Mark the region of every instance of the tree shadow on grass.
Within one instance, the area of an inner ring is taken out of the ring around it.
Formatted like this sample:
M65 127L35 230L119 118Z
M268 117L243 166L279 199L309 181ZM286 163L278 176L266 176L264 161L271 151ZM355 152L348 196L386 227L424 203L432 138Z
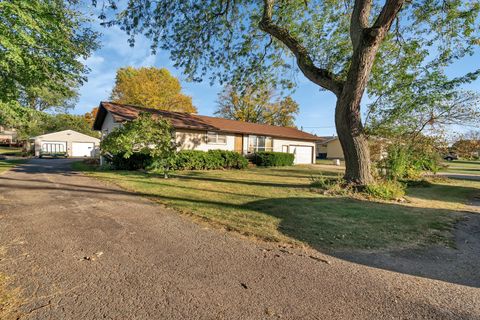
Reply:
M426 200L431 200L454 203L464 204L463 202L467 199L472 199L480 195L480 188L447 184L434 184L427 187L411 187L407 189L407 196L414 198Z
M310 186L306 183L299 184L289 183L281 183L260 181L250 180L241 180L227 179L212 177L190 175L172 174L171 176L179 179L190 180L195 180L213 182L228 183L257 186L291 188L307 188Z
M288 236L306 243L318 250L342 259L372 267L480 288L480 216L441 209L415 208L393 204L377 203L355 200L348 198L283 198L254 201L247 204L246 208L262 212L280 219L279 231ZM453 240L449 234L454 222L467 218L453 227ZM407 243L410 247L402 248ZM397 249L383 249L392 247ZM454 243L455 248L450 247Z

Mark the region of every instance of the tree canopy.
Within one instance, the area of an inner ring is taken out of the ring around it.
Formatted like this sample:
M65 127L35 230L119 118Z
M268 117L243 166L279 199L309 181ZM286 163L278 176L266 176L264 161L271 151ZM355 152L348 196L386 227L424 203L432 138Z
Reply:
M267 86L263 87L250 87L245 90L241 91L232 86L226 86L218 97L216 114L222 117L230 119L256 123L260 123L273 125L293 127L296 114L299 112L299 105L289 96L284 98L276 97L273 89Z
M98 107L94 107L90 112L85 113L83 117L85 118L88 123L89 123L90 127L93 127L94 122L99 109Z
M136 105L149 108L172 111L183 112L196 112L196 108L192 105L192 98L182 93L179 80L170 74L168 70L164 68L144 67L136 69L132 67L120 68L117 72L115 86L112 91L111 97L112 101L119 103Z
M376 32L383 22L393 24L393 31L386 34L373 67L371 95L379 95L384 87L394 87L396 78L400 82L422 76L419 71L435 67L445 66L466 55L472 54L479 43L479 19L480 3L476 1L436 1L424 0L412 2L397 1L345 1L307 0L221 1L213 0L197 2L138 0L127 1L127 5L121 6L118 0L104 2L103 16L106 25L120 25L130 36L130 43L134 43L136 35L143 34L152 40L152 50L159 48L169 51L176 67L182 68L190 80L201 81L206 78L228 82L233 80L246 84L257 83L261 80L292 85L292 71L299 70L315 83L323 77L321 86L336 93L346 79L355 45L351 38L361 27L366 28L365 32ZM108 16L109 3L118 14Z
M73 103L77 97L77 89L86 80L85 75L88 70L83 61L98 47L97 39L99 35L86 26L87 19L75 8L73 3L61 0L23 0L21 1L0 1L0 101L6 102L17 101L22 105L38 110L53 108L64 110L73 107Z
M51 114L29 108L21 105L15 101L8 103L4 103L0 101L0 124L9 127L15 128L18 134L19 140L26 140L33 136L41 135L42 134L70 129L92 136L97 137L99 132L93 131L92 127L88 121L84 116L60 113L56 114Z
M366 121L367 126L371 134L388 136L395 135L408 135L414 138L421 133L437 134L446 130L451 130L453 125L460 125L464 127L475 127L480 125L480 94L476 92L457 89L458 84L453 84L444 78L438 79L436 75L431 75L429 79L424 79L409 84L408 92L415 92L415 95L409 95L400 88L391 93L389 98L384 100L381 96L369 105Z

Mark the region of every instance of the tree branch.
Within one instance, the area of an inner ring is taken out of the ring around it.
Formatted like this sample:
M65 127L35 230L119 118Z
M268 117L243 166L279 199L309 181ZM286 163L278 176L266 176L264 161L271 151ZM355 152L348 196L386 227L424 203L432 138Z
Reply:
M355 1L351 18L350 27L350 35L354 49L357 47L361 39L364 29L368 27L370 13L372 4L372 0L355 0Z
M272 20L274 0L264 0L264 8L262 18L259 24L260 29L271 35L280 41L288 47L296 57L298 66L302 72L308 79L326 89L331 91L337 95L341 93L343 86L343 82L337 78L333 73L325 69L319 68L315 66L306 48L286 29L275 24Z
M376 30L382 29L384 35L389 29L395 18L405 2L405 0L386 0L386 1L381 11L373 25L371 29Z

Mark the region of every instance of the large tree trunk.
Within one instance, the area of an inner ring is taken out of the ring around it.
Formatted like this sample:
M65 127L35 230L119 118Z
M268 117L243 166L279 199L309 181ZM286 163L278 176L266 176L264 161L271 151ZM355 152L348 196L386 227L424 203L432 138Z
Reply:
M379 37L375 37L366 32L359 39L355 47L351 65L341 93L337 95L338 98L335 111L335 120L337 132L343 151L345 159L346 170L344 178L347 182L360 186L364 186L370 184L373 180L371 172L371 162L368 142L364 133L364 129L361 120L360 103L366 87L376 53L380 44Z
M351 100L338 98L335 111L335 120L337 132L344 153L346 169L344 178L347 182L359 186L364 186L371 183L373 180L371 173L371 163L368 142L364 134L359 111L359 106L355 105Z

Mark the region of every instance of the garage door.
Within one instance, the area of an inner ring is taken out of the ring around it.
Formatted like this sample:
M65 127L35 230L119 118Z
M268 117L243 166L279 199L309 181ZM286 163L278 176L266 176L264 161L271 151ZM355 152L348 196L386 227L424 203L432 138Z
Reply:
M93 157L94 155L94 143L80 142L72 142L72 156L75 157Z
M297 164L311 164L312 162L312 157L313 147L305 146L290 146L290 152L295 154L295 158L294 163Z

